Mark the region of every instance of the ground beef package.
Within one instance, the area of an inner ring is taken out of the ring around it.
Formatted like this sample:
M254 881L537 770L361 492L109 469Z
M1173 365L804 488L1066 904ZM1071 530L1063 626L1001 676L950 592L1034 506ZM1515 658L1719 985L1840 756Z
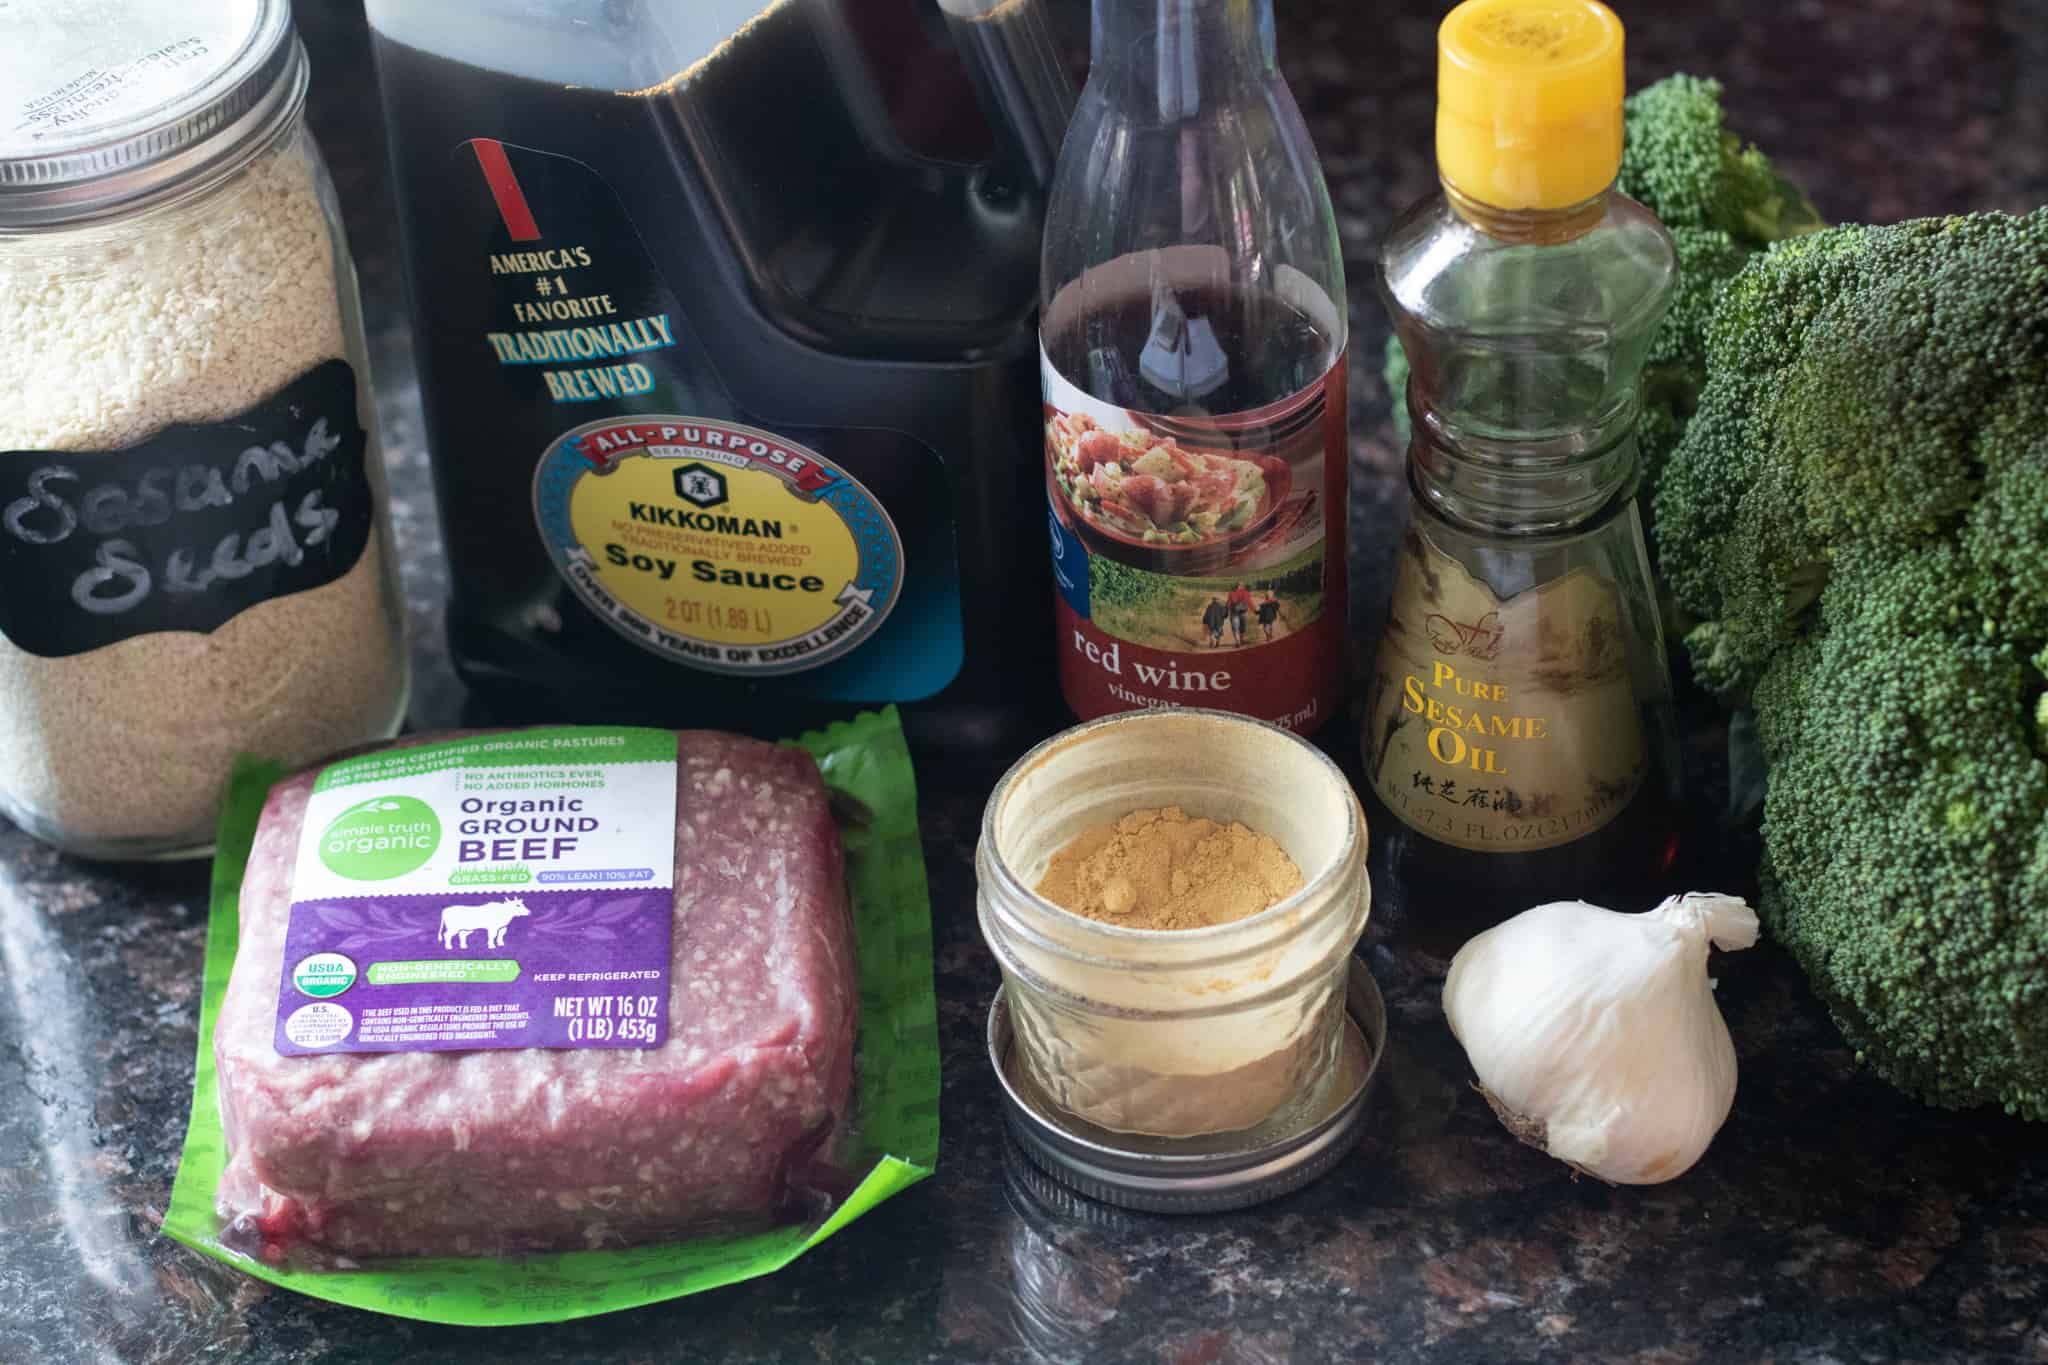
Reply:
M532 1322L648 1302L773 1269L930 1168L936 1142L929 931L907 758L893 716L883 714L783 747L712 732L569 728L424 737L294 775L245 770L223 826L193 1126L166 1230L197 1248L308 1293L446 1322ZM669 1273L618 1277L617 1257L637 1268L679 1255ZM541 1289L516 1302L506 1287L539 1274ZM463 1265L496 1266L496 1277L469 1281Z

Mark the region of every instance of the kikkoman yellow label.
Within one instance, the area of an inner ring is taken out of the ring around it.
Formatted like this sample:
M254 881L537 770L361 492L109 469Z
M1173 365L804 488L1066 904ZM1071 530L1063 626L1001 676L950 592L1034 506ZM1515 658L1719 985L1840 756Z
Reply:
M871 636L895 604L902 578L902 545L890 516L863 485L815 451L753 427L686 417L638 416L590 423L566 433L549 447L536 473L535 504L542 536L558 569L583 601L619 633L652 652L710 671L758 676L801 671L840 658Z
M1368 782L1394 818L1434 840L1477 852L1528 852L1562 846L1601 829L1625 809L1648 775L1648 751L1629 672L1620 596L1613 584L1583 568L1504 601L1416 529L1403 542L1390 615L1368 704L1364 748Z

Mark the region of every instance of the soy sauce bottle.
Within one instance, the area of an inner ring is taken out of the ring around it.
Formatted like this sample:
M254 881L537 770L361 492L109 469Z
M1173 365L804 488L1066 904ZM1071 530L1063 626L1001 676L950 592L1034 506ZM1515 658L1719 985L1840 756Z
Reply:
M449 566L448 649L485 722L584 719L792 734L883 703L901 705L911 738L927 748L1009 750L1039 731L1049 656L1038 523L1036 313L1043 183L1072 98L1038 0L367 0L404 241L421 395Z
M1340 702L1344 619L1345 281L1335 220L1310 138L1275 61L1271 0L1095 0L1090 74L1058 158L1045 216L1040 329L1045 423L1045 492L1052 545L1059 672L1066 703L1081 717L1179 703L1233 710L1309 733L1326 721Z
M1466 0L1441 24L1437 146L1442 192L1396 220L1382 248L1382 295L1411 363L1409 475L1416 506L1397 561L1393 600L1365 710L1363 748L1375 907L1397 919L1407 940L1447 954L1473 933L1541 901L1584 898L1625 910L1647 908L1676 856L1677 742L1661 630L1636 501L1638 376L1677 279L1671 237L1647 209L1613 190L1622 144L1623 28L1597 0Z

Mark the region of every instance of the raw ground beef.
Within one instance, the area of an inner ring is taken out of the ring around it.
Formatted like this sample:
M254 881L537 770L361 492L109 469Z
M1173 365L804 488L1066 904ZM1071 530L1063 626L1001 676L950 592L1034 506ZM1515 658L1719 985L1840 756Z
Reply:
M272 1260L303 1247L353 1257L584 1248L656 1240L705 1226L760 1222L788 1210L793 1173L811 1163L848 1110L857 997L841 848L816 765L805 753L714 732L680 733L670 1038L655 1049L541 1049L281 1056L273 1048L292 876L313 773L278 784L266 803L242 886L239 948L215 1036L222 1116L231 1156L218 1196L230 1240Z

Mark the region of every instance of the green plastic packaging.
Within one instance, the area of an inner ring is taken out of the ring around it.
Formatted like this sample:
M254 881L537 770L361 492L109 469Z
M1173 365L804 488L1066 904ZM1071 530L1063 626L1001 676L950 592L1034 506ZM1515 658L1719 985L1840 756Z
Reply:
M192 1112L163 1231L172 1238L258 1278L316 1298L397 1316L451 1325L508 1326L568 1320L681 1297L774 1272L895 1194L933 1173L938 1151L939 1060L928 889L918 829L913 766L893 707L791 741L814 755L835 803L847 813L841 822L856 940L860 1004L855 1080L855 1136L864 1178L829 1216L811 1224L643 1247L524 1256L393 1260L360 1270L312 1270L268 1265L220 1245L214 1197L226 1160L214 1070L213 1033L236 952L240 883L265 798L286 771L274 764L246 761L237 768L222 815L213 877Z

